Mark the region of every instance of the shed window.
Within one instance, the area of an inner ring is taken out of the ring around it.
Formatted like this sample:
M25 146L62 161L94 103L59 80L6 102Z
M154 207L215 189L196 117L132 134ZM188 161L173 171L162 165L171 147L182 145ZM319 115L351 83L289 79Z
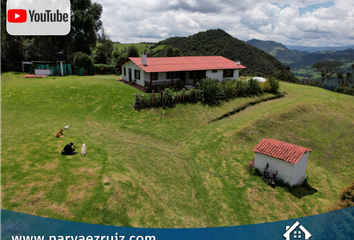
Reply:
M126 76L126 68L124 66L124 76Z
M218 70L212 70L212 73L217 73Z

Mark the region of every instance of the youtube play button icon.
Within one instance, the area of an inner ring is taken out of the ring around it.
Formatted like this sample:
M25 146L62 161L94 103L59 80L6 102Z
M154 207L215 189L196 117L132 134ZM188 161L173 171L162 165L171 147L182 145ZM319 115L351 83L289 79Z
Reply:
M7 19L9 23L23 23L27 21L27 11L24 9L9 9L7 13Z

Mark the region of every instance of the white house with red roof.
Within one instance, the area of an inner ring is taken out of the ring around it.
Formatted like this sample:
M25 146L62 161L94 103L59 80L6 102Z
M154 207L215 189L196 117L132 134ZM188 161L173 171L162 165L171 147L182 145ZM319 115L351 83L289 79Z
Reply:
M306 170L309 154L312 150L311 149L272 139L262 139L259 143L253 150L255 153L255 157L254 166L262 172L265 167L269 162L269 166L268 170L270 174L274 173L278 170L277 178L283 179L285 183L288 182L290 186L301 184L306 177Z
M175 57L155 57L147 58L147 53L143 52L141 57L130 57L117 65L122 66L122 78L127 81L134 82L142 86L158 85L163 84L171 84L172 86L176 86L178 80L182 80L186 84L193 84L194 79L201 79L207 77L214 78L220 81L225 78L235 79L238 80L240 69L245 69L246 67L237 62L237 63L221 56L197 56Z

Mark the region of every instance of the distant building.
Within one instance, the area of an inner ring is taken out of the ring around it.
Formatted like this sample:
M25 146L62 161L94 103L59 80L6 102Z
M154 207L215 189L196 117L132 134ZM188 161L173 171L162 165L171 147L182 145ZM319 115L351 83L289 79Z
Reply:
M253 150L255 153L255 157L254 166L262 172L265 167L269 162L269 166L268 170L270 174L278 170L277 179L283 179L285 183L289 183L290 186L301 184L305 180L306 176L306 170L309 154L312 150L311 149L272 139L262 139L259 143Z
M198 56L176 57L155 57L147 58L146 53L142 53L142 57L130 57L117 65L122 67L122 79L131 82L144 86L167 84L174 86L176 86L178 80L182 81L186 84L192 85L195 79L201 79L207 77L214 78L220 81L225 78L238 79L240 69L245 69L246 67L241 65L240 62L235 62L220 56Z

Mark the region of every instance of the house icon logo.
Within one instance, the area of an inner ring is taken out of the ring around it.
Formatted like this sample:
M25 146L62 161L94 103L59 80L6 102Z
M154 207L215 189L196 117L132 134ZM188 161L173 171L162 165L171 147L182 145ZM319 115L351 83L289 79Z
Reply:
M303 239L307 240L311 238L312 235L297 221L298 222L294 223L290 228L290 226L286 226L286 231L284 235L283 235L286 240L290 240L291 238L292 233L293 235L293 239Z

